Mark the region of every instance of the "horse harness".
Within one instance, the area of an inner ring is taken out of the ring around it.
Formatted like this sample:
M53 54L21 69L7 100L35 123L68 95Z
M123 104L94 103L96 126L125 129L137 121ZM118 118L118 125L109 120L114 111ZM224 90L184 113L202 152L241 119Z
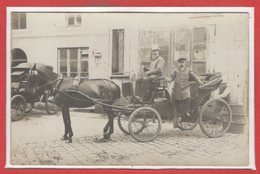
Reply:
M110 102L112 97L112 95L110 91L109 85L108 85L106 80L105 79L103 80L105 88L106 89L102 90L101 95L101 102ZM72 84L72 91L77 92L79 88L79 86L82 80L79 76L76 76L73 81ZM58 91L64 79L63 74L60 74L57 79L57 82L52 95L55 96L55 95Z
M55 95L59 89L63 80L63 74L59 74L56 85L53 91L53 94L51 95L55 96Z

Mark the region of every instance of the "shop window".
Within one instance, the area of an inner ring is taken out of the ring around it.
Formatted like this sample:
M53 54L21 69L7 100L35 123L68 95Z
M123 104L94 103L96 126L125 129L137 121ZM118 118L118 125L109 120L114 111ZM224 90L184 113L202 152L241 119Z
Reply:
M12 13L11 16L12 29L26 29L27 24L25 23L27 22L26 19L26 13Z
M140 70L140 76L144 76L145 74L142 68L144 66L148 68L149 68L151 61L151 46L154 44L158 44L158 45L160 49L160 56L162 56L163 57L165 61L164 72L165 75L169 74L169 70L170 66L169 62L170 46L170 32L166 31L154 31L148 30L146 31L140 31L139 45L140 45L139 49L140 65L141 69Z
M192 68L194 72L198 74L202 74L206 73L206 67L207 41L207 31L205 27L199 27L193 29L193 45L192 64Z
M62 48L58 49L59 73L63 74L64 76L71 77L79 76L83 77L87 77L89 72L88 71L88 66L89 52L89 48L87 47L83 48Z
M191 63L190 56L190 48L191 50L190 43L191 38L190 29L188 28L182 28L174 33L175 37L174 52L174 58L173 62L175 66L173 67L177 67L177 60L182 57L183 57L187 59L186 65L189 67L190 67L190 61Z
M81 14L75 13L69 13L67 16L67 22L68 26L70 26L81 25L82 19L81 18Z
M124 64L124 29L115 29L111 31L113 32L112 35L112 74L115 75L121 75L123 74Z

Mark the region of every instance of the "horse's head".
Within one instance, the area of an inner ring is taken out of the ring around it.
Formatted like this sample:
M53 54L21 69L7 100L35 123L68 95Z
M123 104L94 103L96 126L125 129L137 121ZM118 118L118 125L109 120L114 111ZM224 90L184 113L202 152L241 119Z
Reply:
M53 72L53 68L51 66L35 63L31 68L29 72L28 79L28 87L34 88L35 86L37 89L38 90L44 90L49 89L47 90L52 90L54 86L55 86L57 82L56 80L58 76L57 74Z
M39 74L36 68L36 63L34 63L32 67L29 70L28 74L26 78L27 83L27 87L25 88L32 89L34 90L32 91L36 91L37 87L41 85L40 83L40 79Z

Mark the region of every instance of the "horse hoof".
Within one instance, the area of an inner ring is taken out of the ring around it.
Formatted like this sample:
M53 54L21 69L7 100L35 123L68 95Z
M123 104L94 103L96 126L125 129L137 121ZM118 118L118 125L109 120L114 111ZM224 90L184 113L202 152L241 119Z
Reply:
M110 135L108 134L104 134L103 137L105 139L110 139Z
M72 143L72 139L68 139L67 138L66 143Z
M96 138L95 137L94 142L99 143L105 143L111 141L113 141L109 138L102 138L100 139Z
M61 138L61 142L62 141L68 140L68 137L64 136L62 136Z

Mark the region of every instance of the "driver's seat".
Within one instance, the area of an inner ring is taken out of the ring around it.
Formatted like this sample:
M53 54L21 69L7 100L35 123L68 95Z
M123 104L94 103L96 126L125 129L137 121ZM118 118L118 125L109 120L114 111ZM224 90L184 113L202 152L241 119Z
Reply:
M162 90L165 90L168 86L168 84L166 78L163 76L156 78L152 81L152 87L156 90L160 90L158 91Z
M155 98L159 98L163 99L167 97L166 96L165 92L168 86L168 83L165 77L164 76L160 76L162 77L159 77L153 80L151 85L151 89L154 94L153 93L154 97Z

